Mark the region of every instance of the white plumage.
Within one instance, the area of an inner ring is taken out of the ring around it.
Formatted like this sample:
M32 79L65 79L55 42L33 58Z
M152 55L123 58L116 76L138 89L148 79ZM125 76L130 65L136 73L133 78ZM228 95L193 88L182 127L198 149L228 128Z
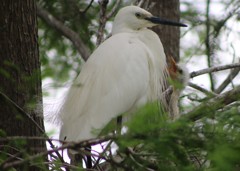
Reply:
M60 140L74 141L87 139L97 137L93 130L100 130L112 119L123 113L128 112L139 106L146 104L147 102L154 101L161 97L166 78L166 59L161 41L155 33L147 28L156 25L156 17L154 17L148 12L136 6L130 6L121 9L116 16L113 25L112 36L100 45L93 53L83 67L79 75L70 89L65 99L59 114L62 124L60 134ZM177 24L170 22L171 25Z

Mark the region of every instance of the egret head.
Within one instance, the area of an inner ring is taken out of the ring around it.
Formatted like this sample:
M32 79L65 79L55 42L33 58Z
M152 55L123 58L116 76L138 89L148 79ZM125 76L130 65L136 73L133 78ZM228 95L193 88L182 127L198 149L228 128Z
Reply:
M113 34L121 32L126 32L143 29L144 28L151 27L160 24L176 26L185 27L187 26L184 24L172 21L161 19L152 15L152 14L145 10L139 7L135 6L128 6L123 8L117 13L117 14L114 20L113 26L112 33Z

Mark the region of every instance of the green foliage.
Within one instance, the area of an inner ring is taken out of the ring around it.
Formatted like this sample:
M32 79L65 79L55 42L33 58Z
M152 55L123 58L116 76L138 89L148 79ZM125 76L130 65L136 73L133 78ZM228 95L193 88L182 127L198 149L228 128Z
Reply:
M147 167L157 170L236 170L239 166L240 162L240 123L239 125L240 115L236 108L222 112L217 112L215 118L216 119L204 118L197 122L193 122L182 118L173 122L169 121L158 109L159 106L155 104L149 104L135 113L133 120L127 123L128 131L125 135L116 142L119 147L119 151L121 155L126 156L123 162L126 166L128 165L133 170L143 170ZM129 147L133 148L133 152L128 151Z
M125 135L116 140L119 154L124 158L123 162L119 165L112 163L112 168L122 168L126 170L146 170L146 167L156 170L209 170L213 171L224 170L239 170L240 164L240 115L237 107L231 107L226 109L209 112L207 102L210 97L205 97L194 90L195 100L194 105L185 104L181 108L186 111L192 108L198 103L206 102L206 108L202 111L205 117L197 121L186 120L184 116L180 119L176 121L169 121L165 113L163 113L158 104L149 104L139 110L132 116L132 120L124 124L128 130ZM70 76L75 75L80 72L81 57L69 41L58 32L39 19L39 36L40 52L42 67L42 75L43 79L48 77L52 78L57 82L62 82L68 80ZM187 46L183 50L183 54L182 58L188 59L192 57L197 57L197 63L200 58L206 57L206 47L204 46L207 36L210 37L211 54L215 62L218 56L213 55L220 51L220 41L222 36L226 35L226 31L231 32L231 28L228 28L224 20L225 11L218 16L210 15L210 35L206 34L206 16L205 11L198 7L198 3L183 2L185 9L182 13L182 18L188 22L189 28L183 35L190 33L190 38L195 41L187 42ZM94 2L87 12L84 12L88 5L89 1L60 0L58 1L38 0L39 4L65 25L77 32L88 48L93 51L95 47L95 38L98 27L99 6L97 2ZM116 122L114 119L102 132L103 135L116 129ZM61 163L57 157L53 161L52 170L56 170L60 169ZM236 4L237 0L232 0L228 2L222 1L227 10L231 3ZM0 74L9 75L0 69ZM109 12L113 6L113 2L108 8ZM109 32L106 28L105 32ZM73 75L71 71L75 71ZM173 85L177 84L173 82Z
M5 137L6 136L6 132L2 129L0 129L0 137Z
M43 79L47 77L53 77L57 81L64 81L69 80L70 75L70 71L74 70L77 74L80 70L81 57L76 51L72 44L57 31L49 26L43 21L39 18L39 36L40 54L42 65L42 73ZM93 50L95 46L91 39L97 30L93 23L98 13L97 9L92 7L85 13L79 11L80 9L84 10L88 4L86 1L71 1L71 2L63 0L59 1L55 1L39 0L39 4L46 10L50 12L54 17L74 31L77 32L87 47Z
M33 155L28 152L29 148L33 148L34 147L30 147L29 144L28 140L22 138L16 139L10 140L12 141L7 140L3 141L3 137L1 135L0 137L1 143L4 142L4 144L0 149L0 170L13 170L28 170L25 168L40 168L40 170L45 171L47 171L48 170L45 164L46 159L44 155L37 155L34 157L31 156ZM5 169L5 165L10 165L6 167L8 168L6 169ZM20 160L15 160L17 159L22 159ZM20 163L16 165L19 161ZM36 149L34 150L38 150L40 149ZM28 166L30 165L31 167Z
M39 19L38 21L39 37L40 55L42 67L42 78L44 79L49 77L54 79L55 83L64 82L68 81L74 77L79 73L81 68L80 65L82 62L81 56L76 50L72 43L59 32L55 29L46 24L43 20ZM95 49L96 35L98 30L99 24L99 15L100 9L98 3L94 1L90 7L88 8L90 1L78 1L72 0L68 1L66 0L54 1L42 0L38 0L38 4L44 9L46 10L59 21L61 22L79 35L81 39L84 43L86 47L92 51ZM107 12L111 11L116 1L109 1ZM105 31L106 35L108 35L110 31L106 28Z

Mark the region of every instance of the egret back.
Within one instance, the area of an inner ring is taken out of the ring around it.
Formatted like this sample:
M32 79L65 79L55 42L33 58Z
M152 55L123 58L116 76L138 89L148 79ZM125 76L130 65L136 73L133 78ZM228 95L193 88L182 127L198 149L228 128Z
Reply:
M161 98L163 87L165 84L166 78L166 60L162 45L157 35L153 32L147 29L143 29L139 31L128 33L119 33L114 35L99 46L91 56L83 67L81 72L70 89L66 97L59 114L62 124L60 135L60 139L70 141L87 139L96 137L102 128L112 119L123 113L128 112L151 101L154 101Z

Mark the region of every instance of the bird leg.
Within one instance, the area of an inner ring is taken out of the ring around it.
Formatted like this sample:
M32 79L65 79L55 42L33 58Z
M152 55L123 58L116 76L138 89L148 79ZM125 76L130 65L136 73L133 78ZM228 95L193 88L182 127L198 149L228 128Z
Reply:
M90 169L91 167L92 169L92 160L91 155L86 155L86 168ZM86 147L85 150L91 154L91 145L90 145Z
M122 116L118 116L117 119L117 133L121 134L122 122L122 118L123 120Z
M68 151L68 155L70 159L70 164L76 166L84 164L81 162L84 162L86 166L87 170L88 169L92 168L92 164L91 151L91 147L90 145L88 146L83 149L75 150L69 149ZM85 150L86 152L83 151Z

